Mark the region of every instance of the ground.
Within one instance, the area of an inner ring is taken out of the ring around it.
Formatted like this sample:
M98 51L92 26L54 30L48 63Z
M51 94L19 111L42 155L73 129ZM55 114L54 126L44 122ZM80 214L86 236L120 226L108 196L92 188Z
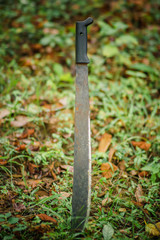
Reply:
M142 240L158 239L160 233L159 214L159 182L160 172L159 156L160 150L159 146L160 138L159 132L160 122L159 116L160 110L160 87L159 83L160 69L160 5L158 1L136 0L122 1L124 0L106 2L102 0L78 1L63 0L59 1L44 0L28 1L18 1L14 4L8 0L0 4L1 21L0 26L1 33L0 38L1 45L0 54L0 149L0 223L0 238L4 240L11 239L83 239L88 240L97 239L135 239ZM90 217L85 229L82 233L75 233L71 229L73 166L74 128L75 80L75 24L77 20L84 20L89 16L93 17L94 23L88 27L89 85L91 120L92 164L92 184Z

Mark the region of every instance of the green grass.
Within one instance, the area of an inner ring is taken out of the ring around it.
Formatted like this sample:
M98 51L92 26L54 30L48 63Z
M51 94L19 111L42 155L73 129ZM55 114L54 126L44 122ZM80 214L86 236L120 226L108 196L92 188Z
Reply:
M45 5L37 5L37 13L34 12L35 3L28 4L17 2L17 12L13 6L6 5L3 14L4 25L0 24L0 29L3 33L0 38L0 42L3 43L1 50L0 91L0 105L2 114L6 108L10 112L0 120L0 197L1 201L0 210L0 218L1 226L0 238L4 240L13 239L83 239L87 240L96 239L103 239L105 226L110 226L115 231L111 239L135 239L142 240L159 239L149 235L145 230L145 222L156 224L159 220L159 172L160 168L159 157L160 150L159 146L160 138L159 132L160 124L159 118L160 104L159 94L160 58L158 51L160 42L158 28L159 13L153 14L141 8L137 14L138 20L134 20L133 9L138 9L136 5L120 1L114 6L110 6L110 11L102 11L106 9L104 1L91 1L92 4L86 5L85 0L80 3L74 1L75 5L71 13L67 7L68 1L61 1L61 6L54 5L54 15L51 11L51 1L47 0ZM85 230L81 233L71 232L72 190L73 173L63 169L62 165L73 166L74 126L75 76L74 49L74 21L81 19L80 8L85 19L91 12L95 22L89 29L88 54L90 59L89 70L89 82L91 117L92 165L92 179L91 210L89 220ZM108 156L110 148L116 145L116 151L111 161L117 166L124 160L125 164L125 171L117 170L109 180L102 176L101 164L108 162ZM105 154L98 152L99 139L106 132L112 135L112 144ZM19 114L29 118L28 122L20 127L13 126L13 122ZM152 144L148 151L133 146L131 141L142 141ZM38 216L42 212L57 220L57 224L42 221ZM143 190L144 201L138 204L135 193L139 184ZM37 27L37 23L33 21L35 14L39 15L39 23L46 21L42 27ZM25 137L21 137L29 129L34 129L34 133ZM139 173L145 170L149 173L147 177L140 177ZM28 184L30 179L35 180L42 180L37 184ZM54 161L53 170L56 178L55 180L49 168ZM25 150L16 150L22 144L26 145ZM49 31L54 30L57 34L55 39ZM33 44L40 44L40 48L36 51ZM151 9L160 5L151 3ZM62 193L68 194L67 197L61 198ZM19 47L24 38L24 43ZM48 31L47 36L44 31Z

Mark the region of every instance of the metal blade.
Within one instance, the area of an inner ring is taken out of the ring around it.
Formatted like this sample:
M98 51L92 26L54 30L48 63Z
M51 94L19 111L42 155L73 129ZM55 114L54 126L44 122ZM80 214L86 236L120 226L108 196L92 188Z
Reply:
M90 210L91 181L91 154L90 131L90 119L89 100L88 77L88 69L87 64L76 64L76 92L75 115L75 135L74 142L75 140L74 147L74 166L73 187L72 210L72 229L76 229L81 230L83 229L86 222L87 222Z

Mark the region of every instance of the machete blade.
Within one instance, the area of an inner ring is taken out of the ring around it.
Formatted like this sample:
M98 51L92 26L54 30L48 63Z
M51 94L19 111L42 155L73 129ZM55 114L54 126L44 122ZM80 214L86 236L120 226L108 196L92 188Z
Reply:
M87 64L76 64L76 89L75 112L75 131L74 142L75 140L74 149L74 166L73 187L72 210L72 229L83 230L84 226L88 219L90 208L91 183L91 154L90 131L90 119L89 100L88 77L88 69Z

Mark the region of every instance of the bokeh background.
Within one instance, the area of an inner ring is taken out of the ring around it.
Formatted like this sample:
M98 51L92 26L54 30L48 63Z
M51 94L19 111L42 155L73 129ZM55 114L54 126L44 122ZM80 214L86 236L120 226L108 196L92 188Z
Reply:
M160 151L159 147L160 137L159 132L160 94L160 2L155 0L119 0L115 1L93 0L84 1L54 0L0 0L0 149L0 223L0 238L5 240L10 239L102 239L135 239L142 240L158 239L159 233L159 228L157 224L159 216L159 179L160 175L159 156ZM83 233L71 233L71 210L73 171L75 78L75 21L83 20L91 16L95 22L88 27L89 86L91 117L92 160L92 190L91 197L92 201L89 221Z

